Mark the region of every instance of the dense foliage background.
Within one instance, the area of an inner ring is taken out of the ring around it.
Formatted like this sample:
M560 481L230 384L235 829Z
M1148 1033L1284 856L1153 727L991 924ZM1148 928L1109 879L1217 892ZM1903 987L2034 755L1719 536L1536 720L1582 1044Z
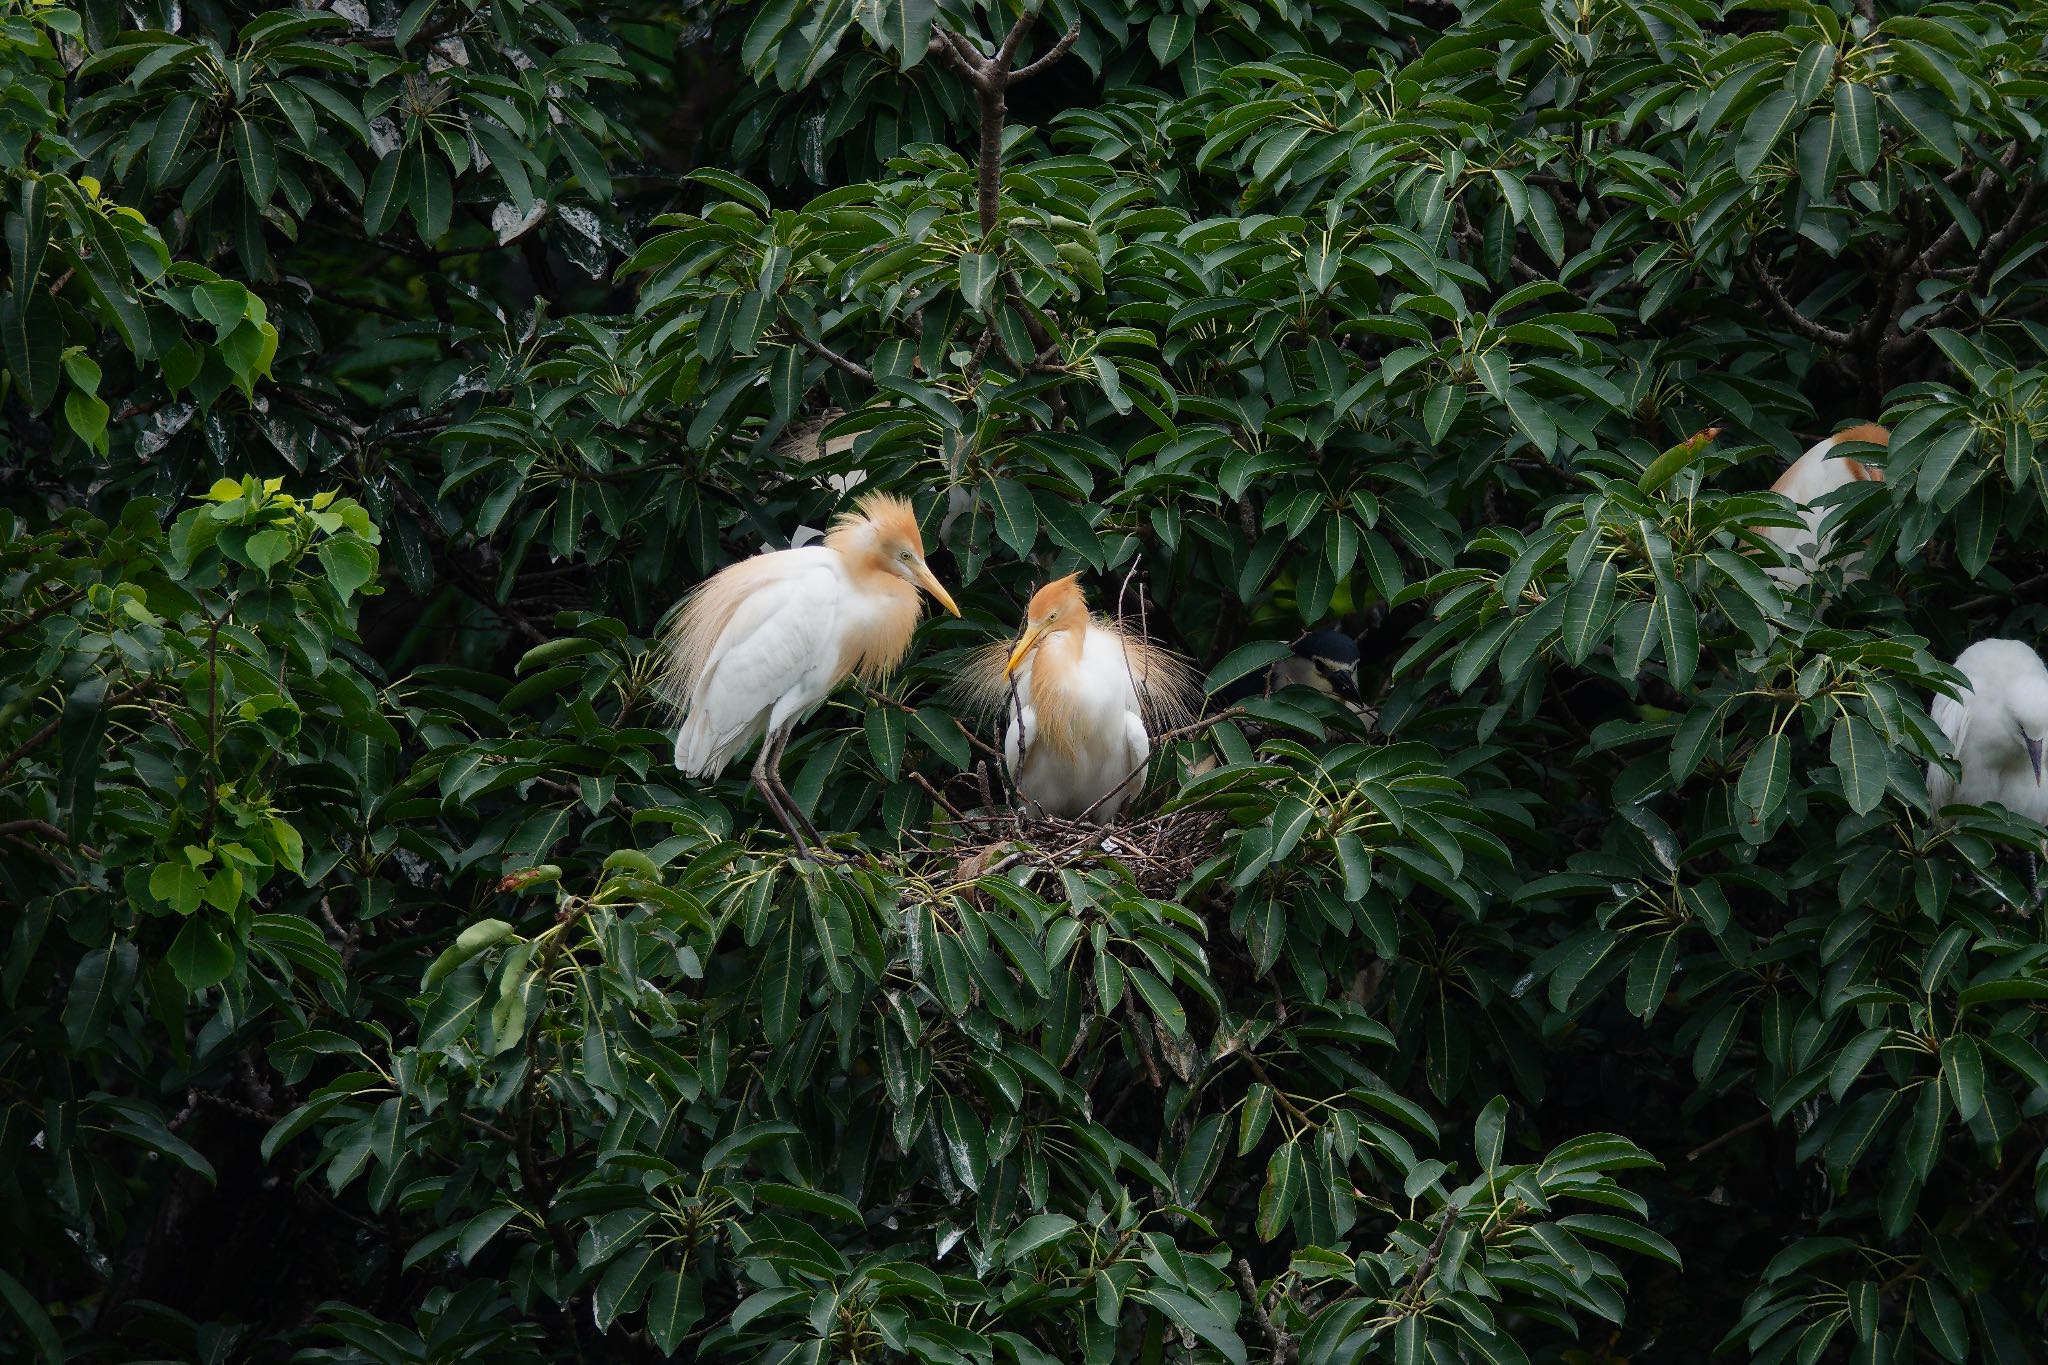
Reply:
M2047 568L2047 9L2038 4L1671 0L1046 0L779 0L658 7L569 0L341 0L297 10L213 0L0 2L0 173L5 177L0 399L0 1360L300 1360L1545 1361L2039 1361L2048 1296L2048 948L2016 855L2040 830L1994 810L1936 823L1920 775L1942 748L1924 709L1963 644L2041 631ZM854 860L800 865L741 781L678 781L649 684L657 620L692 581L831 513L852 470L919 499L935 561L968 613L927 627L888 696L841 693L792 746L790 785ZM1012 629L1033 583L1078 566L1092 592L1230 689L1319 622L1360 635L1376 728L1301 692L1260 700L1179 744L1113 859L1082 839L966 837L983 755L945 709L949 659ZM1885 484L1857 484L1837 514L1873 549L1869 581L1780 592L1742 530L1787 515L1765 488L1792 453L1854 418L1894 427Z

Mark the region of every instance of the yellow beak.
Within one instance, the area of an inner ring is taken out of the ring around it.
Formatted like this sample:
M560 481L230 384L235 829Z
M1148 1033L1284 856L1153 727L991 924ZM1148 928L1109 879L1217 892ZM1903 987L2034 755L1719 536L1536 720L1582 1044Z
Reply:
M1040 623L1027 625L1025 630L1009 657L1005 669L1005 679L1011 677L1036 645L1044 632L1044 625Z
M954 600L925 564L920 559L916 565L916 573L919 583L957 619L961 614Z

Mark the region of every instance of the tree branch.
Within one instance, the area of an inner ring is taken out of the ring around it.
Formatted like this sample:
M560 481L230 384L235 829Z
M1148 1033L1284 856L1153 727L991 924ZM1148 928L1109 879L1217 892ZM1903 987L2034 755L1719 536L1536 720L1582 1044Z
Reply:
M1762 291L1774 310L1798 335L1837 350L1849 349L1856 339L1853 334L1826 326L1802 315L1760 261L1752 257L1745 260L1743 267Z
M1032 78L1059 61L1077 42L1081 31L1077 21L1061 37L1047 53L1014 72L1010 79L1012 84Z
M1270 1345L1272 1365L1289 1365L1295 1356L1296 1343L1293 1337L1274 1323L1265 1305L1258 1296L1256 1282L1247 1261L1240 1256L1234 1263L1239 1286L1255 1319Z
M875 381L872 371L798 330L792 329L791 334L798 342L818 356L853 377L871 384Z
M1013 82L1039 74L1066 54L1080 37L1077 22L1046 53L1020 70L1014 68L1015 57L1024 39L1039 17L1039 7L1026 8L1008 31L992 57L983 57L962 34L936 26L927 50L950 65L974 91L979 111L980 145L977 167L978 222L984 242L993 236L1000 221L999 200L1003 132L1006 120L1006 90Z
M78 852L95 861L99 859L99 853L89 845L77 844L61 829L52 823L39 819L20 819L0 823L0 836L22 833L33 833L53 841L66 848L73 848Z

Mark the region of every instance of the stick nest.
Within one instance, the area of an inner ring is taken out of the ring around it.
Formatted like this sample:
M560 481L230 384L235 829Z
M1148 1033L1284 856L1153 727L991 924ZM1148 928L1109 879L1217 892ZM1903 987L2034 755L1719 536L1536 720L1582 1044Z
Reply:
M1108 826L1051 816L1033 817L1015 809L986 809L957 814L949 832L959 841L953 846L928 850L931 872L958 882L1001 873L1021 864L1052 871L1121 865L1129 874L1139 891L1148 898L1171 899L1218 849L1226 819L1216 810L1186 808L1147 814Z

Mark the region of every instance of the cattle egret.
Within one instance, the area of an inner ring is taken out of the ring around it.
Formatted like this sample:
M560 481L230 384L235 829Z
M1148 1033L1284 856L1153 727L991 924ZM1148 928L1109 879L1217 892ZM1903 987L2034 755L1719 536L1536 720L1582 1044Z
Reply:
M778 764L793 727L852 674L873 682L887 675L904 656L921 613L920 587L958 617L958 607L926 565L919 527L909 503L886 495L868 495L835 523L821 544L759 555L728 566L693 592L665 633L661 690L681 717L674 750L675 767L693 777L713 777L757 738L765 736L751 780L802 852L823 841L781 783Z
M1802 525L1757 527L1757 533L1777 547L1788 562L1765 570L1783 588L1795 590L1806 585L1818 567L1827 561L1834 547L1834 535L1822 535L1821 526L1832 508L1812 505L1828 494L1855 482L1884 480L1882 469L1851 456L1835 456L1828 453L1840 444L1854 441L1888 447L1891 434L1881 424L1865 423L1844 430L1814 445L1793 462L1772 486L1772 491L1781 494L1798 507ZM1849 577L1862 577L1855 560L1844 567Z
M1981 805L1994 802L2035 821L2048 821L2048 787L2043 784L2044 744L2048 744L2048 669L2034 649L2017 640L1991 638L1968 647L1955 662L1969 684L1960 697L1935 696L1929 714L1948 741L1960 767L1960 778L1952 777L1938 765L1929 765L1927 785L1935 810L1954 804Z
M1153 732L1190 715L1198 692L1193 675L1180 659L1090 612L1075 575L1041 586L1029 603L1025 625L1013 648L982 652L965 681L982 701L1002 705L1009 717L1004 743L1005 765L1015 789L1034 813L1111 822L1141 787Z

